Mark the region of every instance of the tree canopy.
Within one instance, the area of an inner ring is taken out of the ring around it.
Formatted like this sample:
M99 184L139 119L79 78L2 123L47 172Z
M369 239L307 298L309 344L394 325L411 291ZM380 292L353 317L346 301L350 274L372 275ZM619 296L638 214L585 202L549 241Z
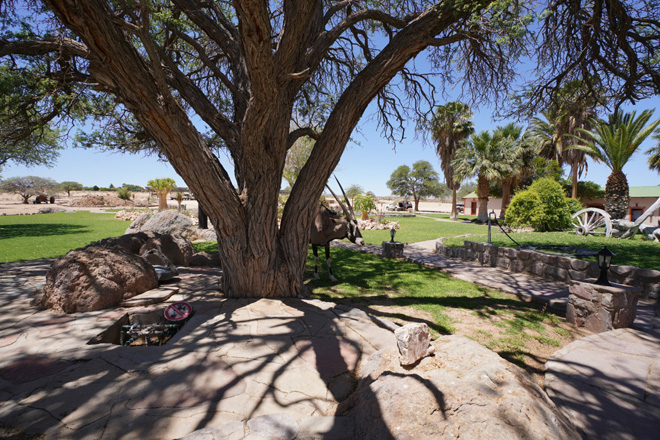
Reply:
M28 204L28 199L34 195L47 195L59 188L57 182L52 179L35 176L25 176L23 177L14 177L6 179L0 182L0 191L19 194L23 199L24 204Z
M42 2L25 1L0 2L3 24L0 47L3 68L40 87L31 99L27 94L21 100L32 115L26 133L40 133L39 121L62 123L84 119L98 129L78 136L80 145L134 151L151 150L167 159L193 192L216 228L223 271L223 288L228 296L294 296L304 292L303 275L310 227L318 200L352 133L372 100L376 106L378 123L387 137L399 137L405 120L426 120L440 93L460 79L460 88L475 101L505 102L515 78L516 60L537 55L539 70L513 104L529 114L547 101L565 80L581 77L599 78L598 86L616 99L637 99L658 92L658 11L653 0L630 1L608 0L563 0L542 4L501 0L403 1L254 0L228 1L175 0L46 0ZM292 189L278 225L277 202L287 150L303 135L316 142ZM418 71L410 61L426 50L433 72ZM218 148L224 148L235 172L232 177L218 155Z
M403 196L412 196L414 201L414 209L419 210L419 202L421 198L430 196L437 197L447 194L448 190L446 186L440 183L438 174L428 161L421 160L414 163L412 169L406 165L399 166L391 175L387 183L388 188L396 195Z

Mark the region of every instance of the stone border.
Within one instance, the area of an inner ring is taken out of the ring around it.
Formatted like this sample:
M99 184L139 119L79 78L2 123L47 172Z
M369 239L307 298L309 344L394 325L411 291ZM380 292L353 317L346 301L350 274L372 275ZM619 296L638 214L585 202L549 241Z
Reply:
M464 241L464 248L443 246L442 240L437 240L435 253L441 256L479 262L484 266L497 267L515 273L526 273L557 281L568 282L575 281L583 281L589 278L597 278L600 272L596 263L568 257L530 250L519 250L480 242ZM615 283L642 288L642 298L658 300L660 296L660 270L649 269L626 265L611 265L608 279Z

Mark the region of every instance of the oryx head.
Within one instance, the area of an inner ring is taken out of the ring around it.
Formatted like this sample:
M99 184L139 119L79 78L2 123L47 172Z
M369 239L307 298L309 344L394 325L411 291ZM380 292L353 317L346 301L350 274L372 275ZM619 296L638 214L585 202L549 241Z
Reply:
M335 178L341 190L347 205L350 210L343 204L341 200L332 190L327 184L326 186L330 191L341 207L345 215L347 224L347 238L352 242L360 246L365 244L364 240L361 235L357 221L352 207L339 181L335 175Z

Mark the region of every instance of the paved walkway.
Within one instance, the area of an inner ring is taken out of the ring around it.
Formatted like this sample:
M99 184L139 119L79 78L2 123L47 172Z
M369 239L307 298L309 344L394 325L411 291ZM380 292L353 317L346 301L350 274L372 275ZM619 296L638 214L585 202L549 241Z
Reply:
M354 420L331 417L338 402L352 390L355 370L362 360L377 350L394 347L391 322L372 318L357 310L315 300L225 300L216 294L219 270L210 268L183 268L178 292L167 301L190 301L195 311L193 318L165 347L125 347L109 344L87 345L89 341L127 313L162 310L163 305L137 309L117 309L60 316L29 305L42 287L44 275L53 260L0 264L0 422L30 432L45 433L47 439L175 439L242 438L246 427L255 438L351 438ZM618 330L584 338L558 352L548 363L548 391L558 405L567 412L588 438L607 438L602 429L605 425L612 438L656 438L660 428L660 321L653 307L635 323L641 330ZM567 294L566 286L540 279L440 257L431 252L435 241L406 246L405 255L409 260L440 268L459 278L545 302L560 310ZM379 247L365 247L361 250L379 253Z

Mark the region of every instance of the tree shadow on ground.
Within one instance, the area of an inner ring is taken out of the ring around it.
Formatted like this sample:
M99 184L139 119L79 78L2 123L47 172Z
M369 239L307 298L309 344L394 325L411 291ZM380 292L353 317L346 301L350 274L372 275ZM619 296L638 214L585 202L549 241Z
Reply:
M36 224L28 224L6 225L0 226L0 240L21 237L39 237L56 236L85 233L91 229L84 225L58 224L44 224L38 223Z

